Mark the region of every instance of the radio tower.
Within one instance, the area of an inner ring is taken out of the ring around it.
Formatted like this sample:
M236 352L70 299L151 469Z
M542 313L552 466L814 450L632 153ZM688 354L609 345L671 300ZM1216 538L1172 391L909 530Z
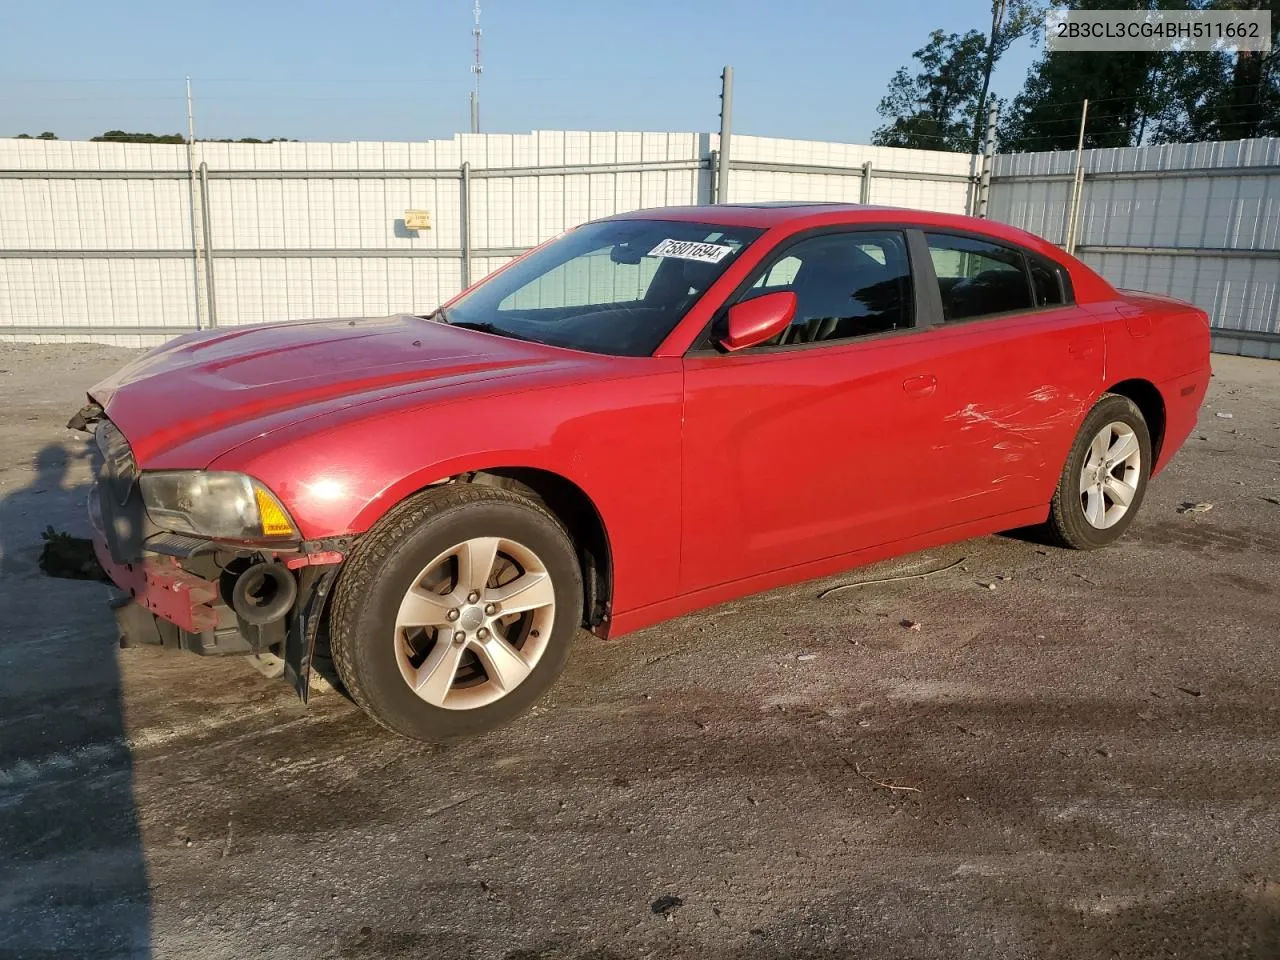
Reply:
M480 16L481 10L479 0L475 0L474 7L474 26L472 32L474 44L474 62L470 69L474 76L475 89L470 93L471 133L480 133L479 107L480 93L480 81L483 68L481 61L481 41L482 31L480 25Z

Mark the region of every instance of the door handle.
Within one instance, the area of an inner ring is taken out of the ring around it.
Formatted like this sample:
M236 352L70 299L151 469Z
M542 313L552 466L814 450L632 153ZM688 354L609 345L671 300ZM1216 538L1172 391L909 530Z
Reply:
M930 374L911 376L903 381L903 391L912 396L929 396L936 390L937 384L936 376Z

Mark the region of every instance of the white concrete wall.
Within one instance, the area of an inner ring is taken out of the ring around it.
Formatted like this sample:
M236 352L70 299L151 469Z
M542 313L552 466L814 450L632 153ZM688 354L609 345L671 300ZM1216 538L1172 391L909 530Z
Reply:
M186 168L185 150L176 146L14 140L0 139L0 170L33 170L32 178L0 179L0 253L33 250L70 254L83 249L115 251L191 249L190 210L186 181L173 179L102 179L92 176L96 170L175 171ZM165 325L188 329L196 324L191 259L78 257L63 259L34 256L0 259L0 326L22 324L57 325L68 321L105 328L118 324ZM85 171L71 180L40 177L38 171Z
M1116 286L1170 295L1196 304L1210 313L1218 350L1280 358L1280 343L1250 335L1280 335L1280 139L1253 140L1086 151L1077 254ZM992 218L1014 224L1061 244L1065 239L1074 152L998 155L994 167L989 211ZM1253 256L1212 251L1244 251Z
M593 218L636 208L707 202L713 181L706 163L719 138L706 134L542 131L524 135L468 135L420 143L358 143L196 144L196 163L206 162L218 326L297 318L429 311L461 286L460 165L466 160L476 174L469 185L473 280L507 262L512 254ZM0 139L0 340L20 338L4 328L25 328L21 338L58 341L90 338L125 345L145 345L196 326L198 283L205 300L204 271L194 269L186 146ZM863 162L874 164L870 202L963 212L968 201L968 183L894 177L893 172L966 176L971 170L971 156L740 136L734 138L734 162L831 167L832 173L733 170L729 199L740 202L780 199L859 200ZM639 169L616 172L541 172L536 175L486 176L486 170L655 163L681 169ZM415 233L403 229L405 209L428 209L433 228ZM124 331L138 326L163 328L148 337ZM196 243L205 245L197 201Z
M220 326L307 317L429 311L461 287L460 165L470 163L470 235L473 280L507 262L514 253L589 219L635 208L707 202L714 184L707 164L719 138L704 133L539 132L523 135L468 135L419 143L197 144L195 161L207 163L217 317ZM91 339L130 345L152 343L193 328L208 290L192 259L192 215L185 146L0 139L0 339ZM1079 254L1117 285L1178 295L1210 311L1221 350L1279 354L1280 325L1280 142L1267 140L1086 151ZM872 163L869 202L963 213L969 207L974 159L971 155L735 136L729 200L860 200L862 164ZM1061 152L996 157L989 214L1062 243L1074 155ZM401 219L406 209L427 209L433 229L407 232ZM657 164L666 167L605 172L548 168ZM513 168L544 168L535 175L485 175ZM1226 255L1215 250L1262 251L1258 256ZM197 202L196 245L205 245ZM155 327L151 336L127 331Z
M893 173L934 174L966 178L973 174L975 157L966 154L743 136L732 137L732 163L773 163L855 170L870 161L873 172L868 203L963 214L968 211L970 187L967 182L912 179ZM730 179L729 202L755 202L781 200L860 202L861 177L813 172L799 173L734 169Z

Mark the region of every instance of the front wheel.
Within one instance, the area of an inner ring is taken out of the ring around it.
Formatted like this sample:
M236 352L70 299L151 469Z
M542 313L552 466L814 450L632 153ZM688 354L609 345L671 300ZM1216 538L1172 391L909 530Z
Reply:
M1126 397L1108 393L1100 399L1085 419L1069 454L1053 498L1048 527L1054 538L1064 545L1076 549L1095 549L1109 544L1121 537L1135 517L1143 499L1152 463L1152 454L1148 426L1139 408Z
M335 667L353 699L380 723L407 737L434 742L477 734L511 721L531 706L563 671L583 607L581 574L572 542L563 527L539 503L505 489L454 483L426 491L396 508L362 539L339 580L332 610L331 638Z

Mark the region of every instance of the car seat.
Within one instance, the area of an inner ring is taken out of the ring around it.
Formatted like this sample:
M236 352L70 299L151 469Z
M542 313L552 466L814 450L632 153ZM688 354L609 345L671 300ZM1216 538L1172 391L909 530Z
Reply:
M865 306L853 296L856 292L879 281L885 272L885 266L842 238L838 241L814 250L804 257L792 285L797 297L797 310L791 329L783 343L804 343L830 339L839 332L842 320L863 316L867 313Z

